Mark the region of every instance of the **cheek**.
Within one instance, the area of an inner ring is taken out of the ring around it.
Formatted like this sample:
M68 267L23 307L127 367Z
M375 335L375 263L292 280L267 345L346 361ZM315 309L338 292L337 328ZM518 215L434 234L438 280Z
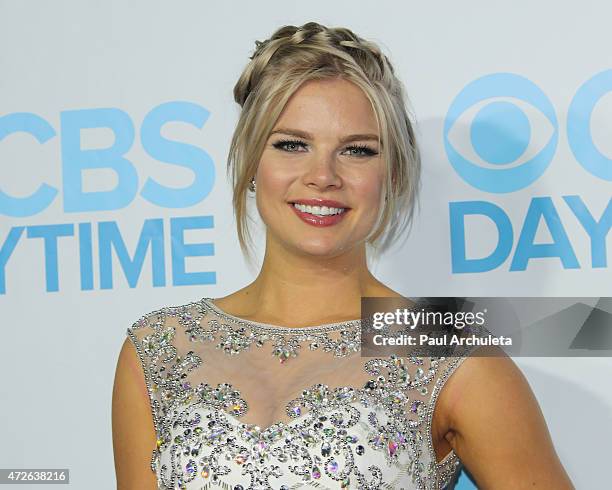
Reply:
M268 211L278 206L281 202L290 198L289 194L289 188L296 177L291 170L279 163L275 162L273 158L262 158L255 178L257 187L256 196L257 205L262 215L266 215Z
M291 178L286 168L279 164L272 158L261 159L256 176L256 180L258 188L264 189L271 194L276 194L286 188L287 183Z
M360 196L360 199L365 206L365 204L374 210L378 206L381 196L383 184L383 177L382 172L375 170L371 172L363 173L354 179L352 186L355 190L356 195Z

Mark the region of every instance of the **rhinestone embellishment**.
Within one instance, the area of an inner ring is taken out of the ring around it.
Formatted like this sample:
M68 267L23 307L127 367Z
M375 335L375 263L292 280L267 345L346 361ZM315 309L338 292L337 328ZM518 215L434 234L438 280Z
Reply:
M440 463L432 460L431 423L435 400L444 382L459 363L459 359L408 357L364 358L363 367L369 378L361 387L344 386L333 388L321 383L307 387L284 407L290 422L277 422L266 428L240 422L240 418L250 410L241 392L229 383L210 384L203 382L194 386L186 379L189 373L206 365L206 359L197 354L197 342L208 342L228 356L235 356L249 349L272 345L271 354L282 363L304 353L302 345L341 357L360 350L360 323L356 321L317 327L287 329L231 319L216 313L209 302L203 300L181 307L165 308L143 317L128 330L144 369L157 436L156 447L152 452L151 468L156 474L160 488L228 488L252 490L317 486L323 488L351 488L367 490L394 488L427 490L444 488L456 473L459 461L452 452ZM193 350L177 349L179 335L184 335Z
M235 356L255 343L255 347L263 347L265 343L271 343L273 347L271 355L277 358L281 364L298 355L302 345L306 343L311 351L321 349L325 352L331 352L337 357L343 357L360 350L361 334L361 320L355 320L317 327L308 327L298 328L280 327L243 320L227 314L214 305L207 297L203 303L211 310L219 315L223 322L213 322L212 327L219 332L221 339L215 347ZM196 338L206 336L201 327L194 326ZM336 340L329 335L333 332L339 332L340 338ZM209 338L214 333L209 331Z

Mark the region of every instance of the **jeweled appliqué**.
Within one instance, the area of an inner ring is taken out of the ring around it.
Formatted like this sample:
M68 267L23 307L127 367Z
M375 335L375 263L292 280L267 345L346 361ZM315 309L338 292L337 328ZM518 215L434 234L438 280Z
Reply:
M284 407L289 422L279 421L264 428L241 421L251 408L242 392L230 383L193 382L196 373L206 380L207 348L222 352L226 360L217 359L216 364L227 363L228 377L232 370L231 359L253 349L270 348L270 363L277 358L282 364L310 352L324 352L335 358L344 358L360 350L360 321L355 321L301 329L276 327L243 320L224 314L207 298L198 302L153 312L135 323L127 332L137 349L145 374L158 441L150 462L160 488L196 489L214 487L241 489L353 488L358 489L442 489L456 474L459 461L452 452L441 463L436 463L431 438L431 422L435 400L444 382L462 359L406 357L361 358L361 369L365 381L359 386L330 386L324 382L305 386L299 396L288 401Z

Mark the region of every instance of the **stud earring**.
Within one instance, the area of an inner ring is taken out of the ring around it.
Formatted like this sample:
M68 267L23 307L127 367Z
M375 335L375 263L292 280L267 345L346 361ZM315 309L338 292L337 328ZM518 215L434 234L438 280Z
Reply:
M256 191L256 187L255 178L253 177L250 182L249 186L249 190L254 193Z

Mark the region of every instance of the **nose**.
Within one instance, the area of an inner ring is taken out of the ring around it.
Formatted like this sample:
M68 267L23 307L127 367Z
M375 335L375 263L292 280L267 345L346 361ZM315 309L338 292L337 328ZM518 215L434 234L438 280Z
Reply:
M334 155L313 155L313 157L309 160L302 179L304 184L310 187L314 186L320 189L325 189L331 187L341 187L343 181L337 171L337 163Z

